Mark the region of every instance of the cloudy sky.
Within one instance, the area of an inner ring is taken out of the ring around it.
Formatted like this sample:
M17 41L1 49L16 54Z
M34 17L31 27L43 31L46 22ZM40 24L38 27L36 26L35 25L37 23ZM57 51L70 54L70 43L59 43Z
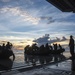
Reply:
M75 14L71 12L62 12L58 9L49 3L45 0L0 0L0 40L16 40L14 41L18 40L22 41L26 39L29 40L29 39L31 40L39 37L44 35L45 34L50 34L51 37L55 37L68 36L72 34L73 35L75 35Z

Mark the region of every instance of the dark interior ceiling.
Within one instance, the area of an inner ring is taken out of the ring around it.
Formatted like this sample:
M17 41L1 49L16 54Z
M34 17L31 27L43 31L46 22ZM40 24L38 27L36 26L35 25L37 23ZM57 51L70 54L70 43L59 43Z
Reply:
M47 1L59 9L64 12L75 12L75 0L45 0Z

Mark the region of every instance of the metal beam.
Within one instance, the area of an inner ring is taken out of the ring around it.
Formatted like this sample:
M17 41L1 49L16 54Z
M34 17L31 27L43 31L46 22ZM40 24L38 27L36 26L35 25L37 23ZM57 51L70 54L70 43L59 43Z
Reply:
M47 1L56 7L60 10L64 12L74 12L75 10L75 0L47 0Z

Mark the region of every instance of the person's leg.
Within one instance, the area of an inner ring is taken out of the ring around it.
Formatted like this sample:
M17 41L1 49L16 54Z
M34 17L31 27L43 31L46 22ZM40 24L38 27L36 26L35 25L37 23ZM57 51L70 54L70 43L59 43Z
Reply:
M70 53L73 58L74 55L74 47L70 47Z

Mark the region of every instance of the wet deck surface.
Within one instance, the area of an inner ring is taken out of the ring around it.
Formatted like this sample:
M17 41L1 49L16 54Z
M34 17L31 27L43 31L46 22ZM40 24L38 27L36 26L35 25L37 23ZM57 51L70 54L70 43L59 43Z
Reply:
M45 67L45 65L41 67L39 67L35 68L37 67L25 70L27 69L25 68L17 69L5 72L2 72L1 75L75 75L75 72L71 70L72 66L71 63L73 62L70 60L66 60L64 61L59 63L47 65Z
M4 60L0 61L0 75L75 75L75 72L73 71L72 70L74 64L75 66L75 59L72 63L72 60L68 59L69 58L62 55L52 55L50 56L39 56L41 57L37 56L25 56L25 59L22 61L19 60L19 62L15 62L14 60L14 62L11 60ZM7 69L5 70L2 69ZM1 66L2 64L2 68ZM8 66L8 70L7 68Z

